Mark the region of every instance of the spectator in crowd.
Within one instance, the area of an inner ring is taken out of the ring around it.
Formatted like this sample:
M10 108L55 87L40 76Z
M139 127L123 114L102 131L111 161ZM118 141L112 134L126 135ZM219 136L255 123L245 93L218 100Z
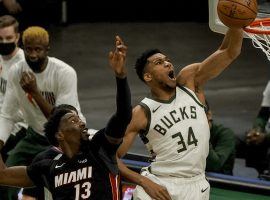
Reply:
M211 172L215 172L224 174L233 175L233 170L235 158L235 135L233 131L229 128L225 127L221 124L217 124L213 119L213 115L211 110L207 101L206 102L206 113L210 129L210 134L209 153L206 162L206 171Z
M17 63L24 59L24 54L22 49L18 47L19 37L20 39L19 28L19 24L17 20L13 16L9 15L5 15L0 17L0 109L3 103L6 90L7 83L8 77L8 73L13 66ZM2 156L4 161L7 159L7 155L9 150L13 149L19 140L25 136L27 126L22 119L22 115L21 111L17 111L17 123L15 123L13 128L12 133L8 139L5 146L1 151Z
M21 30L25 29L29 26L41 26L47 28L49 28L50 23L59 22L61 10L61 1L38 0L0 0L0 16L8 14L12 15L20 21L21 26Z
M270 164L270 157L269 153L270 147L270 81L269 81L263 93L262 103L259 111L254 121L251 129L246 132L244 140L239 138L237 142L237 157L244 158L246 159L246 166L255 168L259 172L259 176L264 175L269 176Z
M44 135L43 124L47 121L46 118L51 112L54 105L65 104L69 104L75 107L78 111L81 119L85 121L84 117L81 114L77 91L77 76L75 71L72 67L56 58L48 57L49 47L49 35L47 31L40 27L30 27L23 32L22 40L24 48L25 58L10 69L6 92L0 116L0 150L3 147L12 130L16 116L14 115L20 108L22 109L23 117L29 125L26 137L23 138L10 153L6 163L7 166L23 165L29 165L36 154L46 149L50 145ZM7 200L17 199L18 188L8 188L5 194L0 193L0 198ZM46 105L39 107L36 100L45 98ZM24 190L25 194L32 196L33 191L29 190ZM33 81L32 87L28 87L25 83L29 81Z

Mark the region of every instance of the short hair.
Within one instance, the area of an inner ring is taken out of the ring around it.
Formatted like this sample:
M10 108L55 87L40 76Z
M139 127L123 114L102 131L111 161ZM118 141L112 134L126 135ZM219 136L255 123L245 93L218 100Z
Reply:
M23 44L24 46L26 42L30 42L33 41L38 42L45 45L49 45L49 35L47 31L43 28L38 26L33 26L28 28L23 32L22 39Z
M51 116L56 110L61 109L65 109L69 110L74 111L78 114L78 113L77 109L73 106L68 104L61 104L57 106L54 106L51 112Z
M4 15L0 17L0 28L4 28L6 27L13 26L14 28L15 33L18 33L19 31L19 24L18 22L13 16L9 15Z
M161 53L162 52L158 49L149 49L142 53L142 55L136 60L135 69L138 76L144 83L145 81L143 77L144 73L144 71L145 67L147 63L147 59L153 55L157 53Z
M55 146L58 146L59 144L55 136L59 129L60 122L63 116L71 112L71 109L63 108L58 108L54 110L54 111L50 116L48 120L44 125L44 129L45 135L50 143Z

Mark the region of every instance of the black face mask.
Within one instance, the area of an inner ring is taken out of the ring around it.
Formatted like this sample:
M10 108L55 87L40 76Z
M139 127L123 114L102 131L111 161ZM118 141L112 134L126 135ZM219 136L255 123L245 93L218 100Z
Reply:
M16 46L15 42L12 42L8 43L0 43L0 55L6 56L10 54L15 50Z
M35 61L32 61L28 59L30 58L25 58L27 63L29 66L33 71L34 72L41 72L41 68L45 61L45 59L39 59Z

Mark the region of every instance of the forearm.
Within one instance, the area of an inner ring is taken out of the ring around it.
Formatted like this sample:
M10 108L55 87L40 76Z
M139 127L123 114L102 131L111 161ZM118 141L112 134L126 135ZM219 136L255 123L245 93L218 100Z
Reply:
M219 49L222 50L226 50L226 51L231 59L233 60L240 54L242 45L243 37L243 30L241 29L228 29L228 30L221 45Z
M222 73L236 58L240 53L242 44L243 34L241 29L236 29L232 30L229 30L226 35L219 49L212 54L202 62L200 63L194 63L194 64L189 66L189 67L194 73L194 82L195 88L199 88L203 86L206 82L216 77Z
M116 112L111 118L108 123L106 127L106 134L111 137L118 138L122 138L124 135L126 129L131 119L132 113L131 98L130 89L128 83L127 78L119 79L121 78L116 78L117 86L117 91L116 102L117 108Z
M143 176L131 170L125 165L121 159L117 158L117 162L120 173L122 177L128 181L129 181L137 185L143 186L142 185L144 178Z
M46 101L39 91L36 92L31 94L35 101L38 105L40 109L46 118L47 118L47 120L50 115L53 108L53 106Z
M30 187L34 186L33 182L31 181L26 172L26 166L17 166L15 167L11 167L1 170L0 171L0 185L3 185L17 187Z
M131 96L130 89L129 87L127 78L126 77L124 78L116 78L117 88L116 105L117 105L116 116L122 120L125 120L127 124L130 121L132 113L131 100Z

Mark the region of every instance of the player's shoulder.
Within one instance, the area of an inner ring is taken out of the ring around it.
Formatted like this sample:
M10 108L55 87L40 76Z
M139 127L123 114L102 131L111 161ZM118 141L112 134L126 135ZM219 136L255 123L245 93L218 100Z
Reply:
M45 159L49 160L47 159L51 160L56 157L60 152L61 154L60 150L54 147L51 147L49 148L44 151L43 151L36 155L34 159L33 158L33 162L38 162Z
M63 71L70 71L74 72L73 71L75 72L74 68L65 62L57 58L53 57L48 57L49 61L49 64L53 67L55 67L55 69Z
M147 109L144 105L143 107L143 103L142 105L141 103L137 105L133 108L132 113L134 115L140 115L144 114Z
M133 108L132 115L131 126L134 126L138 128L138 126L141 130L141 128L146 126L147 122L149 119L150 114L149 112L149 108L147 107L145 107L140 104L139 104Z
M16 74L18 75L22 74L21 73L27 65L24 59L19 60L18 62L14 63L14 64L9 70L9 74L16 75Z

